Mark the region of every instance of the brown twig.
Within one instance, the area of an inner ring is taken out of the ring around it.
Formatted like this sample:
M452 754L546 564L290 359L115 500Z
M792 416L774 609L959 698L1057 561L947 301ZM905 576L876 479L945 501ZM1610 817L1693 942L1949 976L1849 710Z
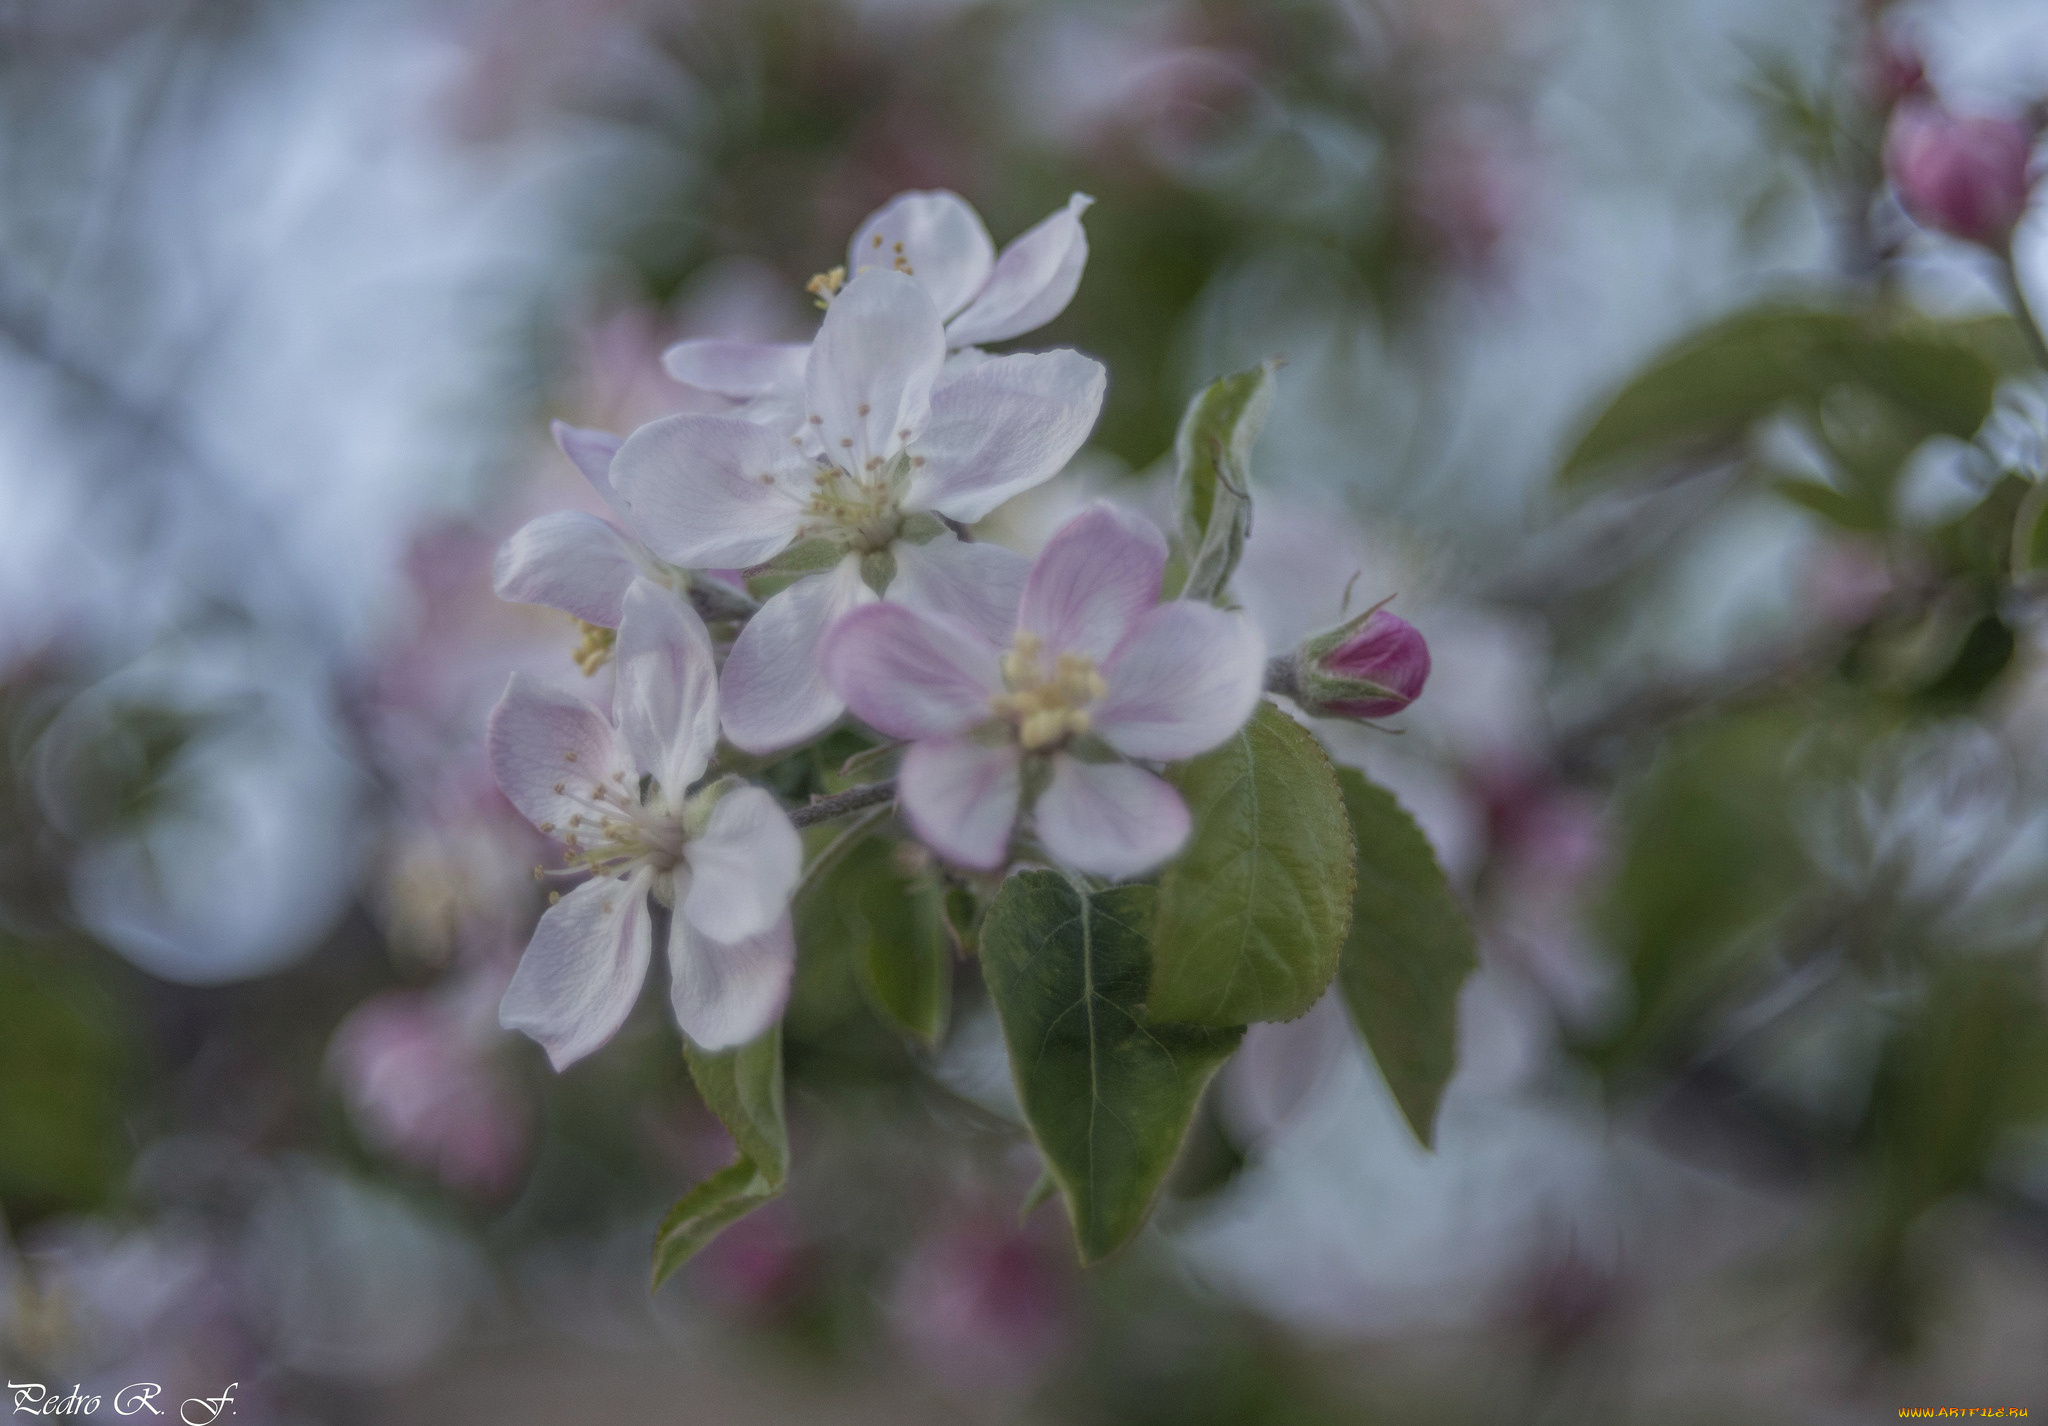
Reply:
M893 801L896 795L896 785L893 778L879 782L855 787L839 793L822 796L790 813L790 820L799 830L846 814Z

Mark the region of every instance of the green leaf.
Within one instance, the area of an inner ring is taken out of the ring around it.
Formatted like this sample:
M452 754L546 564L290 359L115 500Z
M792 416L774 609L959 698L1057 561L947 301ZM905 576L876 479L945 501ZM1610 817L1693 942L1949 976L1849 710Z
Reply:
M1977 332L1929 322L1885 327L1848 312L1769 304L1737 314L1667 350L1621 390L1588 428L1560 467L1559 483L1573 486L1684 447L1736 440L1749 425L1789 405L1815 406L1833 391L1852 386L1878 398L1921 436L1944 433L1968 439L1989 413L1998 376Z
M1851 1199L1845 1223L1859 1276L1854 1285L1876 1308L1868 1327L1890 1351L1908 1351L1930 1324L1930 1306L1938 1298L1924 1251L1915 1251L1914 1224L1944 1199L1982 1187L2015 1132L2039 1132L2044 1072L2048 1072L2048 1032L2034 964L1956 954L1935 966L1922 998L1906 1007L1903 1023L1884 1048L1872 1087L1870 1111L1858 1143L1865 1175L1860 1202Z
M1887 526L1886 512L1872 509L1870 502L1847 495L1824 483L1800 477L1786 476L1772 482L1771 488L1782 497L1845 529L1853 531L1882 532Z
M716 1052L705 1051L684 1039L685 1057L698 1092L732 1136L741 1155L754 1163L777 1189L783 1184L789 1163L785 1115L781 1028L779 1023L757 1039L734 1049Z
M797 902L797 934L806 961L817 962L828 956L842 958L866 1003L894 1030L933 1044L942 1036L949 1011L954 960L939 887L931 878L911 874L896 859L898 844L884 837L856 833L847 844L831 843L832 859Z
M1418 1141L1433 1147L1435 1114L1456 1062L1457 999L1462 985L1477 964L1473 931L1425 836L1393 796L1351 768L1339 768L1336 774L1358 850L1358 878L1338 982L1348 1009Z
M1700 1025L1772 939L1765 934L1785 913L1808 873L1791 806L1793 748L1827 722L1826 710L1790 702L1718 717L1683 729L1665 742L1655 763L1622 802L1620 853L1599 917L1604 933L1625 961L1631 982L1630 1016L1591 1057L1605 1073L1646 1062L1656 1064L1687 1054Z
M1249 485L1251 451L1270 410L1277 362L1269 360L1259 366L1215 380L1189 403L1176 436L1177 490L1181 534L1188 562L1179 597L1213 602L1223 593L1239 561L1250 530L1252 514Z
M780 1188L769 1184L752 1162L743 1159L721 1169L694 1187L673 1205L657 1231L651 1286L656 1288L728 1226L778 1195Z
M779 1194L787 1181L789 1154L784 1105L781 1026L779 1022L765 1034L743 1046L720 1052L705 1051L685 1039L685 1057L698 1092L733 1137L739 1158L696 1186L674 1204L656 1234L652 1285L657 1287L724 1228Z
M1355 867L1351 836L1334 771L1314 737L1274 705L1263 702L1244 728L1217 749L1167 772L1193 816L1188 846L1161 876L1150 1011L1161 1020L1221 1026L1295 1018L1312 1007L1335 975L1350 915Z
M1134 885L1093 893L1053 871L1019 873L1006 881L983 923L981 955L985 978L1003 1028L1016 1084L1031 1132L1068 1206L1083 1262L1094 1262L1117 1250L1141 1228L1186 1133L1203 1088L1240 1041L1242 1028L1218 1029L1158 1023L1143 1012L1150 974L1148 935L1157 898L1153 888Z
M858 981L881 1017L902 1032L932 1044L942 1037L950 1005L953 960L939 886L918 884L897 868L890 844L874 838L848 856L844 872L853 882L853 914L857 919L854 964Z

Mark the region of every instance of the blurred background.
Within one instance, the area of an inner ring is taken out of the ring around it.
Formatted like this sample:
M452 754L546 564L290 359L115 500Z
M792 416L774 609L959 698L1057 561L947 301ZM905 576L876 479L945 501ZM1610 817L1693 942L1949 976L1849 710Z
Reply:
M0 0L0 1360L12 1380L235 1397L239 1422L1856 1423L1935 1406L2048 1406L2048 672L2039 599L1970 554L1994 480L2041 481L2048 386L2015 373L1980 438L1904 442L1877 520L1806 508L1757 477L1813 458L1783 429L1593 497L1558 492L1559 462L1611 393L1668 343L1764 297L1880 293L1961 325L2008 302L1988 253L1916 230L1883 189L1886 113L1910 90L1966 111L2017 113L2048 95L2048 6L2011 0L348 0ZM562 1077L496 1022L496 1002L539 909L535 841L482 767L483 718L515 667L570 683L571 621L492 598L491 554L531 514L595 499L546 436L550 418L618 429L711 401L666 380L658 353L679 336L802 338L816 317L803 287L884 199L929 186L958 190L1003 243L1083 190L1092 252L1077 300L1034 344L1078 346L1112 372L1096 437L1054 489L1005 513L999 533L1027 548L1085 491L1152 499L1183 402L1205 380L1276 354L1288 362L1256 463L1258 519L1237 588L1276 646L1386 595L1430 640L1437 672L1398 735L1327 729L1333 752L1393 786L1429 832L1483 931L1435 1153L1419 1148L1337 1006L1254 1032L1210 1095L1153 1229L1117 1260L1082 1275L1055 1205L1018 1218L1037 1170L970 966L943 1046L909 1049L870 1014L838 942L867 933L853 913L814 906L788 1031L793 1187L649 1296L648 1246L664 1205L731 1152L691 1089L657 993L610 1046ZM2048 224L2019 249L2048 299Z

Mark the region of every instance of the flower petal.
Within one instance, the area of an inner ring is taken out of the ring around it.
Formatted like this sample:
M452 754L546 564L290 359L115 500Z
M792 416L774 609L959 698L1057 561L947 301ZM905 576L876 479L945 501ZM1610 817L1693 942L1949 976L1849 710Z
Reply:
M685 790L704 773L718 738L717 677L711 638L696 610L669 590L644 579L636 581L627 593L615 650L614 717L639 772L652 773L671 806L679 806Z
M929 411L932 385L945 359L945 338L929 297L916 281L899 273L878 270L865 273L848 283L832 302L811 349L806 375L806 403L830 458L845 469L864 475L871 461L885 461L925 424Z
M587 622L616 628L625 592L640 572L631 540L608 522L581 511L561 511L538 517L514 533L499 550L493 565L493 587L499 598L512 602L538 604L559 609Z
M790 920L786 915L761 934L730 942L715 941L691 925L685 915L672 918L668 947L672 1011L682 1032L704 1050L725 1050L754 1040L774 1023L786 1002L795 960L795 950Z
M968 304L989 280L995 256L994 244L973 208L954 193L943 191L903 192L863 222L849 246L847 272L853 278L870 269L896 269L910 273L923 286L941 317L950 317Z
M781 391L801 392L808 343L767 343L710 339L685 341L671 346L662 355L662 365L670 377L683 384L734 400L749 400Z
M1149 871L1173 856L1185 841L1191 826L1190 816L1179 794L1161 779L1141 769L1122 763L1090 764L1064 753L1053 757L1053 777L1035 807L1036 830L1045 847L1058 861L1081 871L1112 878L1125 878Z
M891 547L897 570L888 588L887 598L926 612L954 615L973 625L1000 647L1008 646L1015 629L1017 611L1031 562L1001 545L942 537L921 546L898 540Z
M930 419L917 440L915 454L923 460L905 503L912 508L928 508L968 524L980 520L1009 498L1058 474L1088 437L1101 408L1107 377L1102 364L1070 350L996 357L941 385L932 397Z
M957 347L996 342L1026 333L1052 320L1068 305L1077 289L1089 251L1081 216L1095 200L1077 191L1066 206L1011 242L998 258L989 279L973 302L950 321L947 330L949 345Z
M650 873L642 870L625 882L607 878L595 879L575 888L543 915L500 1004L500 1023L506 1029L525 1033L544 1047L555 1070L561 1071L605 1043L629 1015L644 979L651 952L651 927L647 901Z
M1240 727L1255 709L1264 685L1265 648L1262 636L1247 617L1201 604L1176 600L1147 612L1102 668L1107 693L1090 708L1093 730L1125 756L1165 760L1191 757L1219 745Z
M883 601L849 613L830 629L821 654L826 681L856 715L882 733L893 738L929 738L960 734L991 717L991 698L1002 690L999 650L975 628L963 620L920 612L894 601Z
M900 806L918 838L947 860L975 869L994 870L1002 865L1021 797L1020 750L1013 744L987 745L965 738L918 741L906 752L897 777Z
M598 799L589 796L597 785L618 786L615 774L633 775L608 718L582 699L516 672L488 721L487 750L492 772L507 797L535 826L559 836L565 834L573 814L593 815Z
M809 492L810 470L783 434L739 418L685 414L661 419L639 428L623 445L610 466L613 483L634 531L660 558L685 567L740 568L764 562L788 545L795 535Z
M1122 642L1139 618L1157 604L1168 549L1163 535L1145 518L1098 500L1055 532L1040 554L1027 581L1019 616L1019 628L1043 639L1048 655L1074 651L1101 662Z
M609 475L610 461L623 443L623 438L611 432L593 428L579 428L558 420L551 422L551 432L557 445L608 504L615 502Z
M860 579L860 558L849 554L827 573L803 578L770 598L743 628L724 666L721 688L722 721L728 739L747 752L766 753L792 746L821 732L843 713L844 705L826 682L819 664L819 645L826 629L843 614L878 598Z
M706 937L731 942L762 933L785 916L802 867L802 844L793 824L772 796L759 787L739 786L719 798L703 833L685 846L685 857L692 871L690 887L679 909Z

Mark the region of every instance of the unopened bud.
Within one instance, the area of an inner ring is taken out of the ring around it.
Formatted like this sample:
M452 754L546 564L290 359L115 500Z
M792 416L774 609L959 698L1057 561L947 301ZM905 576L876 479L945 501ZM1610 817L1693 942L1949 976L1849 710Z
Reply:
M1391 716L1406 708L1423 691L1432 663L1424 637L1408 622L1377 607L1335 629L1307 639L1275 669L1275 682L1311 715L1369 720Z
M1957 116L1931 103L1907 102L1895 111L1885 148L1886 169L1902 206L1921 224L1988 247L2002 248L2026 209L2029 190L2028 168L2035 132L2027 125L2013 119Z

